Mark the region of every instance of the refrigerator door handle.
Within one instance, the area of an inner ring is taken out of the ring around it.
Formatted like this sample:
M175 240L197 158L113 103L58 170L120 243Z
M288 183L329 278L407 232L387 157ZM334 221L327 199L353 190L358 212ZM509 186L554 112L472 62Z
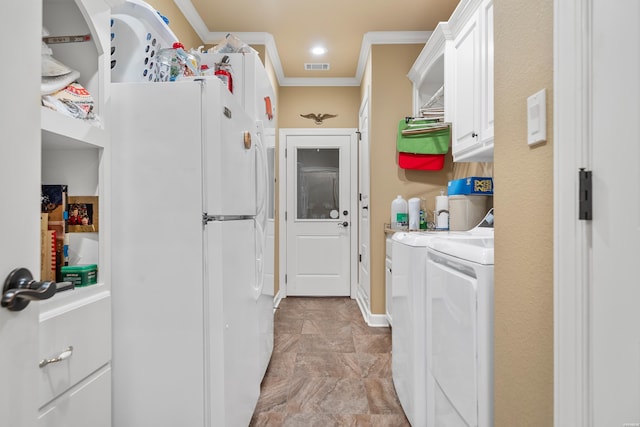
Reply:
M254 287L256 301L262 293L264 285L264 268L265 244L265 235L264 230L260 222L256 220L255 222L256 230L255 238L256 250L255 286Z
M205 226L208 222L215 221L229 221L244 220L253 219L256 217L252 215L209 215L206 212L202 214L202 222Z
M267 215L266 211L267 207L267 198L269 186L268 182L269 178L268 176L267 153L260 134L258 134L256 144L257 157L256 155L257 168L259 172L256 177L257 183L256 187L257 205L257 217L262 219L262 228L266 228L266 223Z

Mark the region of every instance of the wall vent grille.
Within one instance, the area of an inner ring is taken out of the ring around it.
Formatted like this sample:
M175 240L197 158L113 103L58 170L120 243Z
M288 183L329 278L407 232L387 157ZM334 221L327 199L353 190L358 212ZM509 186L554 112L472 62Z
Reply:
M330 69L330 64L328 63L305 63L304 66L306 71L325 71Z

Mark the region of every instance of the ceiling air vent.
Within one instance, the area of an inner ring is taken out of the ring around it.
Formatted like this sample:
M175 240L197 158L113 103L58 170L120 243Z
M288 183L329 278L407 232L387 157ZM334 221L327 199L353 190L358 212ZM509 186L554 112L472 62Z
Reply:
M305 63L304 66L306 71L322 71L329 70L330 68L330 64L328 63Z

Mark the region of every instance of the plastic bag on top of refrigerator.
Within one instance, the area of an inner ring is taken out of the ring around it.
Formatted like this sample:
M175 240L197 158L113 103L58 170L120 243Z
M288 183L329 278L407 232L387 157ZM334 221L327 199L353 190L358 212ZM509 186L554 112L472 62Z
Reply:
M230 33L225 36L225 39L207 51L209 53L246 53L257 52L247 44L243 42L236 36Z

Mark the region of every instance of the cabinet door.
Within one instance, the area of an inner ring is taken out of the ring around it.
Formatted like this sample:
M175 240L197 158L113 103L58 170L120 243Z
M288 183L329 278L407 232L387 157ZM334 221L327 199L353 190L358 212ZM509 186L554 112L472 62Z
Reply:
M494 134L494 82L493 23L493 0L487 0L481 6L481 20L482 24L481 45L481 97L480 120L480 140L483 145L493 144Z
M6 277L16 267L27 267L37 280L40 272L39 262L40 160L40 108L39 104L41 35L41 0L12 1L3 8L3 24L0 28L0 37L5 40L15 40L19 34L20 56L20 70L0 80L0 89L8 103L0 116L2 139L0 146L0 177L3 208L0 212L0 233L3 242L0 246L0 283L4 283ZM0 403L1 425L27 427L34 426L37 413L37 400L33 398L38 370L37 351L38 340L37 325L37 303L31 303L22 311L10 311L0 306Z
M479 87L480 74L479 59L480 38L478 17L476 13L472 19L468 22L455 40L453 52L454 56L454 105L453 130L453 151L454 157L457 152L465 151L477 143L479 130L477 117L478 113L480 92Z

